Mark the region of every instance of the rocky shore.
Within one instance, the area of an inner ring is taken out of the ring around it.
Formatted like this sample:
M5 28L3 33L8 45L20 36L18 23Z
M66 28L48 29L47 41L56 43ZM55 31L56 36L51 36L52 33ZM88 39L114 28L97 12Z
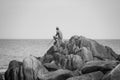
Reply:
M76 36L72 36L68 41L65 41L59 45L59 46L54 43L44 55L45 56L39 57L29 56L22 61L24 62L15 61L17 60L12 60L9 64L8 68L5 73L1 74L0 78L1 78L0 80L41 80L119 80L120 78L120 56L112 50L109 46L105 46L100 44L94 40L86 38L87 37L80 36L74 35Z

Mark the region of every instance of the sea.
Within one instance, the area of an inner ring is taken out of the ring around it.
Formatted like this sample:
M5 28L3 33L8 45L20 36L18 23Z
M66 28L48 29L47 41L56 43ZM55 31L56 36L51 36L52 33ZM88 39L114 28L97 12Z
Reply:
M53 40L51 39L0 39L0 70L3 69L7 69L8 65L11 60L16 60L21 61L26 57L30 56L31 55L38 57L43 56L46 52L52 45L53 44ZM103 45L109 46L110 47L118 54L120 54L120 39L96 39L97 42Z

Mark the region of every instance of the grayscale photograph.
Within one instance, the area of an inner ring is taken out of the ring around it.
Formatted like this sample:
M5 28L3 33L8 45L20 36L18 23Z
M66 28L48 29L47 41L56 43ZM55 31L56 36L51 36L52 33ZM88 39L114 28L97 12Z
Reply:
M120 80L120 0L0 0L0 80Z

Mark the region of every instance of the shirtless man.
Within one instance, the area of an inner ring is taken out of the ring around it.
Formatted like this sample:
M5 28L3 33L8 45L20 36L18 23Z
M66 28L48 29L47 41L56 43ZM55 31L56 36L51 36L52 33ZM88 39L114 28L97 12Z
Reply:
M63 37L62 33L58 27L56 27L56 35L55 36L60 40L64 39L63 38Z
M56 35L53 37L55 41L55 43L58 49L59 47L60 49L60 46L62 43L63 36L62 33L58 27L56 27Z

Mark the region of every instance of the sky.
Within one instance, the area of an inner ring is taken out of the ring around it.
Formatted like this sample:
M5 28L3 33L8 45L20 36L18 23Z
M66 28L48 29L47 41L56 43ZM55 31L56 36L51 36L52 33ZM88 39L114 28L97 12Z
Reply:
M56 32L56 26L58 26L62 32L63 34L63 38L65 39L69 39L71 36L76 35L81 35L89 38L98 39L120 39L120 0L0 0L0 39L52 39L52 36L54 36Z

